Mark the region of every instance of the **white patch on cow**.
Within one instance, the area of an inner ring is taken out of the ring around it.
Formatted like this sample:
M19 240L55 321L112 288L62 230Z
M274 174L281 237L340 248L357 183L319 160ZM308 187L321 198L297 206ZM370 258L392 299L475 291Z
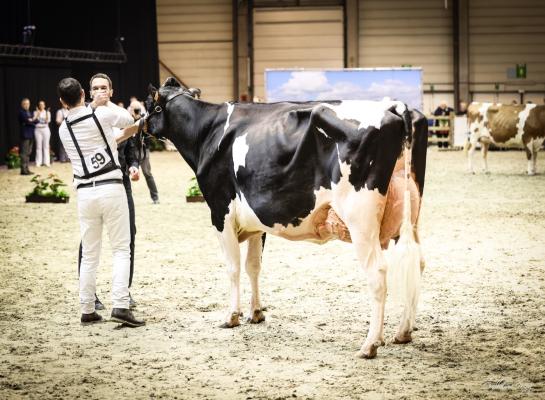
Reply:
M393 106L395 106L396 110L400 115L406 110L406 106L403 102L386 100L380 101L354 100L347 100L342 102L338 105L324 104L323 105L331 109L337 114L338 118L346 120L355 120L360 122L358 129L366 128L370 126L380 129L382 120L384 116L384 112Z
M536 104L526 104L524 109L518 114L517 131L516 140L520 142L522 140L522 136L524 132L524 126L531 110L536 107Z
M235 104L233 104L226 102L227 106L227 119L224 127L224 131L223 134L218 143L218 150L225 135L229 126L230 122L230 118L234 110Z
M246 142L247 132L244 135L237 137L234 141L232 148L232 152L234 168L235 177L240 166L245 167L245 161L246 157L249 147Z
M317 130L325 136L325 137L330 139L330 135L329 137L327 134L322 128L318 127L317 127Z
M491 136L487 125L488 119L487 112L488 108L494 103L482 103L480 109L479 107L479 112L482 117L482 121L478 124L479 130L479 137L482 136L486 136L490 138L491 138Z
M231 203L230 209L234 210L236 215L237 225L239 229L250 232L256 231L264 231L265 227L260 221L256 214L247 201L242 191Z

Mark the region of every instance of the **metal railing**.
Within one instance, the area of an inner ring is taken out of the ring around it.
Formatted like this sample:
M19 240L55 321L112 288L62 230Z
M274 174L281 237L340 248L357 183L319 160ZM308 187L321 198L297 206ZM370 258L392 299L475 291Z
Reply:
M433 125L428 126L429 137L428 138L428 143L448 142L450 147L454 146L454 122L455 114L451 112L448 116L444 116L426 115L427 121L433 121ZM440 134L448 133L448 137L438 137L436 133L442 133ZM441 126L436 126L435 121L440 121L439 124ZM442 127L441 125L441 121L447 121Z

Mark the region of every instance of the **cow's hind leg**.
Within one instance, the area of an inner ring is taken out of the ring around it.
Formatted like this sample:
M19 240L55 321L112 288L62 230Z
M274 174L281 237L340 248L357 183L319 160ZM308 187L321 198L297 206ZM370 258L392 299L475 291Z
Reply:
M354 238L353 231L350 231L355 248L359 260L366 273L371 304L371 316L368 333L365 341L357 355L362 358L373 358L376 356L378 347L384 345L384 311L386 296L386 267L379 242L377 236L376 240L370 240L364 237Z
M366 274L371 305L371 317L367 336L357 356L363 358L372 358L376 356L378 347L384 344L384 311L386 296L386 266L379 240L380 224L379 220L381 213L376 211L383 209L385 201L378 193L361 191L357 199L348 199L347 204L358 204L360 207L351 207L343 214L344 220L348 228L359 261Z
M420 288L421 275L423 270L420 246L415 242L405 244L405 249L403 253L403 259L399 260L397 265L390 265L388 268L401 269L402 273L398 274L395 279L398 280L397 284L402 286L402 295L404 306L398 330L393 340L393 343L400 344L408 343L412 341L412 333L415 328L415 320Z
M246 261L246 271L250 279L252 294L250 308L250 313L248 318L248 322L253 323L259 323L264 321L265 317L262 310L259 291L259 276L261 268L261 264L262 252L264 244L264 234L258 234L248 238L248 249Z
M537 170L536 166L537 162L537 156L540 148L544 140L531 139L528 143L525 144L525 148L527 156L528 163L528 167L527 172L529 176L535 175Z
M240 325L240 318L242 315L240 311L240 246L235 231L226 217L226 222L223 231L218 233L220 243L225 259L228 274L230 282L230 307L224 323L219 327L224 328L232 328Z

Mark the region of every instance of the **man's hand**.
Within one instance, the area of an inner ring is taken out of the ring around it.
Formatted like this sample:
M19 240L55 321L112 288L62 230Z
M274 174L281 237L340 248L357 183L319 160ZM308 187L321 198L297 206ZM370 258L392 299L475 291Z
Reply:
M110 98L109 97L108 93L102 92L100 93L95 93L93 96L93 100L90 104L90 105L93 110L97 108L99 106L104 106L108 104Z
M138 181L139 179L139 168L132 166L134 167L130 167L129 170L130 179L133 181Z
M139 125L139 120L132 125L122 130L120 135L116 137L116 142L118 145L129 138L130 137L137 133Z

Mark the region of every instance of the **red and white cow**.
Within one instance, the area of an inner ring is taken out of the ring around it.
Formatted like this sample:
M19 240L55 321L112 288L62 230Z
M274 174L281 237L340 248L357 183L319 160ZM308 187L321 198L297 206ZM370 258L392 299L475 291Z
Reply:
M478 103L474 102L468 108L468 120L470 135L468 158L468 170L474 174L473 157L477 142L480 142L483 158L483 172L488 172L487 156L489 144L509 144L513 143L522 144L526 152L528 162L527 175L534 175L536 171L536 162L537 154L545 138L545 105L528 104L518 105L506 105L491 103Z

